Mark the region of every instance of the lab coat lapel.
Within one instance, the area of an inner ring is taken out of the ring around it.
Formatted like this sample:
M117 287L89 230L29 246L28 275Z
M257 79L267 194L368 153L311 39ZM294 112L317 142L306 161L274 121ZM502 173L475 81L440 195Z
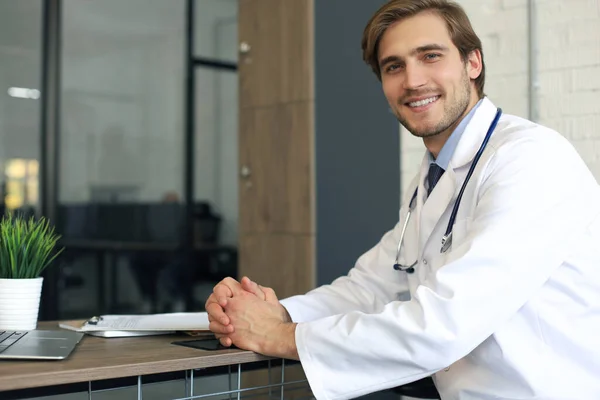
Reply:
M485 97L466 128L454 152L447 170L442 176L429 197L426 197L426 189L424 184L429 170L429 159L426 152L421 165L417 209L417 215L419 223L419 246L421 253L427 244L445 211L453 204L458 194L458 189L467 174L461 168L469 164L474 158L498 109L489 99ZM439 235L439 244L441 249L441 239L447 226L442 226L443 231Z
M456 148L451 158L450 165L455 169L460 168L470 163L474 158L481 145L490 126L497 112L497 107L486 97L485 97L466 127Z

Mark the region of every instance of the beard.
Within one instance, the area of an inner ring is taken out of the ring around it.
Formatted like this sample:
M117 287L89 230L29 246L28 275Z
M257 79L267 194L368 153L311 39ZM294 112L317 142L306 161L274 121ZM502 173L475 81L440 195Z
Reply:
M403 99L415 96L425 96L429 93L441 95L439 100L445 98L443 115L440 121L435 126L426 126L421 128L411 125L407 118L403 117L398 108L395 113L398 120L413 136L423 138L435 136L445 131L458 122L467 109L469 104L472 90L470 80L465 69L458 87L453 99L449 100L444 93L430 89L409 92L397 103L401 106L407 103Z

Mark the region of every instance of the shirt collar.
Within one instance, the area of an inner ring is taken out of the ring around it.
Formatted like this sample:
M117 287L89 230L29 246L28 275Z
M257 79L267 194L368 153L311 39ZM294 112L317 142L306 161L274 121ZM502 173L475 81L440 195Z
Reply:
M437 159L433 158L432 154L428 151L429 161L430 164L435 162L436 164L445 170L447 170L452 156L466 127L477 109L481 105L483 98L476 103L476 104L463 119L452 133L445 143L438 155Z

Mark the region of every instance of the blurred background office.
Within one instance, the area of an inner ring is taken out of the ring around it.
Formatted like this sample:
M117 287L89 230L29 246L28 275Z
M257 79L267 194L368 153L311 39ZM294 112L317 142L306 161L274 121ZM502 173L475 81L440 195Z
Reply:
M201 308L203 293L195 293L226 275L236 274L238 202L237 189L237 0L202 0L194 10L192 40L188 40L187 2L183 0L127 0L85 1L0 0L0 155L3 207L37 216L46 215L53 221L66 249L58 264L48 270L50 280L44 288L44 317L83 316L100 312L150 312ZM189 70L194 75L192 88L187 88ZM193 41L195 47L188 53L187 44Z
M213 285L223 277L247 274L275 289L281 297L302 293L347 271L361 252L375 243L397 214L399 187L399 138L397 122L389 111L375 78L360 58L360 36L365 22L383 0L367 3L260 0L0 0L0 159L3 205L8 211L48 217L56 227L65 251L45 273L40 320L79 318L106 313L141 313L201 310ZM334 26L341 6L345 9L345 19ZM350 121L346 116L362 114L364 118ZM382 193L377 203L371 193Z

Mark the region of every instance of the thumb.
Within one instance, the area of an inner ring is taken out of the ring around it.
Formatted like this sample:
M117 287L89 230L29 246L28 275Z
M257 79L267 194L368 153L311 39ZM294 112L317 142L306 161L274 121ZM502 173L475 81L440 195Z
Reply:
M255 295L261 299L266 301L266 296L265 294L259 285L251 280L247 277L243 277L241 281L242 287L245 290Z

